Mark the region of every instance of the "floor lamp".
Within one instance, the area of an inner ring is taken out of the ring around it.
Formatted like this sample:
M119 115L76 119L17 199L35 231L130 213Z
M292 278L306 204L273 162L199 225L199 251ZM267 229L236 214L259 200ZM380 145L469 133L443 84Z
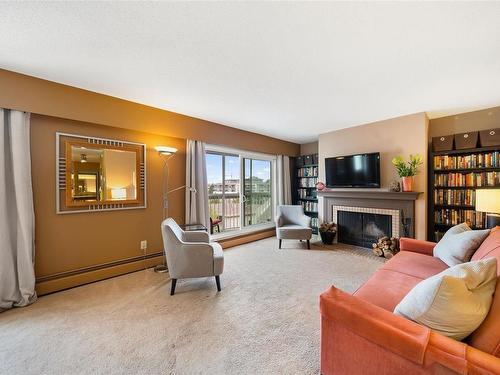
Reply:
M181 189L185 188L185 185L174 189L169 191L168 188L168 178L169 174L168 161L174 156L178 149L172 147L164 146L156 146L155 148L158 152L164 163L163 170L162 182L163 186L162 191L162 200L163 216L163 220L168 217L168 195L173 192ZM154 267L154 271L159 273L163 273L168 272L167 264L165 259L164 264L158 265Z

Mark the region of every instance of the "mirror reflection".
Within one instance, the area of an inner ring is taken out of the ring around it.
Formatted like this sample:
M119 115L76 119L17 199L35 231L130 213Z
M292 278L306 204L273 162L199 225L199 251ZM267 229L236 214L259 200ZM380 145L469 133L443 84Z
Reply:
M80 202L99 201L97 202L114 201L133 201L137 199L137 167L136 152L104 148L93 148L71 145L71 198L75 203Z

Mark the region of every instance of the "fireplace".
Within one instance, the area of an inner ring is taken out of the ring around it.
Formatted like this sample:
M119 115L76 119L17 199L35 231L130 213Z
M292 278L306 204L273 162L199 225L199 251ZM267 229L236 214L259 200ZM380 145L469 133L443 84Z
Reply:
M373 243L377 242L380 237L392 235L392 223L393 219L391 215L363 212L337 210L338 242L371 248Z

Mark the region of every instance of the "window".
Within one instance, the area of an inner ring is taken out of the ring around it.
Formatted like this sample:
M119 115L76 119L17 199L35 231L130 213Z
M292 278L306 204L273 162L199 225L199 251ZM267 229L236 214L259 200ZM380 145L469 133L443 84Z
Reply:
M207 146L206 160L209 198L209 209L211 220L211 233L235 231L273 223L275 195L274 183L275 157L271 155L256 154L214 146Z

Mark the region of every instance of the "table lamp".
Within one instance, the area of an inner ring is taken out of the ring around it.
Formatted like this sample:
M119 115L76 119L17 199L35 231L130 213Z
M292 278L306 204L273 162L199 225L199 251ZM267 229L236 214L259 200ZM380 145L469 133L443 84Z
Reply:
M477 189L476 192L476 202L475 207L476 211L485 212L486 214L486 228L493 228L498 225L500 225L500 189Z

